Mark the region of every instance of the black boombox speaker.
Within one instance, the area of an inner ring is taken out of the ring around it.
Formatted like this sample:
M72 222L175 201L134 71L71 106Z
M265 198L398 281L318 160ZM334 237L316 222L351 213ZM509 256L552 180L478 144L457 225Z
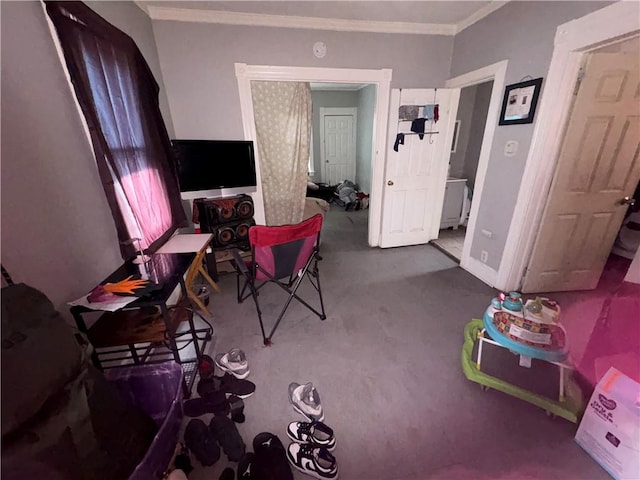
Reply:
M222 248L234 245L248 245L249 228L256 224L253 219L237 221L235 222L225 223L212 227L211 231L214 235L211 243L214 248Z
M211 244L212 248L226 248L234 246L248 246L248 229L256 223L253 218L254 212L254 207L252 199L249 195L243 194L232 197L213 199L199 199L194 201L194 205L197 206L198 220L202 233L214 233Z
M207 199L203 200L198 204L200 220L200 224L205 228L210 227L211 229L220 224L251 219L254 214L254 206L251 196L242 194L234 197L215 199ZM202 231L213 231L207 229Z

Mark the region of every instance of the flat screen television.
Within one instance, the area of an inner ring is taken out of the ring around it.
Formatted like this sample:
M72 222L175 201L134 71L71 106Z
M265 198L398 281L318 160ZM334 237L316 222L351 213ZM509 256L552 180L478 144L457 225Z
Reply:
M226 194L245 193L255 191L256 181L255 160L253 142L249 141L217 140L183 140L175 139L172 143L176 157L179 183L183 198L195 198L203 196L216 196L222 193Z

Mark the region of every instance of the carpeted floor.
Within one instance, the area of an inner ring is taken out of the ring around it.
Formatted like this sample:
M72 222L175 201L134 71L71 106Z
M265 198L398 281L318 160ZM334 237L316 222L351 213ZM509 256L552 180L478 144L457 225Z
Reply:
M246 422L237 426L248 446L256 434L267 431L277 434L286 447L289 442L284 429L289 422L302 419L288 403L287 388L290 382L313 382L319 391L325 413L325 422L335 429L340 477L345 480L406 479L605 479L610 477L572 440L577 426L561 419L549 419L540 409L496 391L485 392L464 377L459 364L464 325L473 317L480 317L495 292L430 245L388 249L368 248L366 241L366 211L350 212L335 208L326 215L321 251L323 258L320 268L328 318L323 322L298 305L293 304L274 336L272 347L263 347L253 302L235 303L235 275L221 276L222 293L213 295L211 303L217 342L209 350L210 356L237 346L246 352L252 372L249 379L256 384L256 393L245 401ZM203 468L194 460L196 468L188 478L195 480L217 480L224 467L230 465L224 456L213 467ZM260 294L268 327L272 323L271 313L282 303L282 293L273 288ZM513 354L492 367L518 373L518 358ZM295 479L310 478L294 470ZM557 379L540 378L541 385Z

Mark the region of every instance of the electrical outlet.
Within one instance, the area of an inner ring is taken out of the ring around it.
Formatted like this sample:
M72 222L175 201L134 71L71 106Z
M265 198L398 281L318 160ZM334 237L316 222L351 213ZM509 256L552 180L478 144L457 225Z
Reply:
M482 235L483 235L488 238L492 238L493 234L491 231L484 229L481 230Z
M482 251L481 252L480 259L483 263L487 263L488 259L488 252L484 250Z

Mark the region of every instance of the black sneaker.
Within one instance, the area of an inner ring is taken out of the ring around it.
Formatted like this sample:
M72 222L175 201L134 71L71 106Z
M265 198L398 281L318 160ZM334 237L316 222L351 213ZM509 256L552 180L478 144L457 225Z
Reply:
M255 457L253 453L247 452L240 458L237 469L237 480L252 480L257 478L255 474L252 472L253 468L254 459Z
M255 478L262 480L293 480L293 476L289 462L287 460L287 454L284 446L276 435L269 432L263 432L255 436L253 443L253 447L255 454L255 458L253 464L253 470Z
M230 461L238 462L245 453L245 449L246 447L235 425L235 423L225 416L214 416L209 425L209 429L212 435L218 442Z
M315 477L319 479L338 479L338 470L335 457L324 447L316 447L310 444L302 444L294 442L290 444L287 450L287 456L290 463L297 469L304 473Z
M227 396L234 395L240 398L244 399L252 395L255 391L255 384L247 380L239 379L228 373L225 373L223 377L220 377L220 388Z
M222 392L227 396L235 395L240 398L244 399L252 395L255 390L255 385L252 381L237 379L232 375L227 373L220 377L213 375L208 378L201 379L197 386L197 392L202 397L207 397L216 392Z
M216 463L220 457L220 449L216 440L205 423L201 420L197 419L192 419L187 425L184 434L184 440L187 448L203 466L210 466Z
M309 443L319 447L324 447L330 451L334 451L336 442L333 430L322 422L291 422L287 428L287 433L290 438L296 442L301 443Z

